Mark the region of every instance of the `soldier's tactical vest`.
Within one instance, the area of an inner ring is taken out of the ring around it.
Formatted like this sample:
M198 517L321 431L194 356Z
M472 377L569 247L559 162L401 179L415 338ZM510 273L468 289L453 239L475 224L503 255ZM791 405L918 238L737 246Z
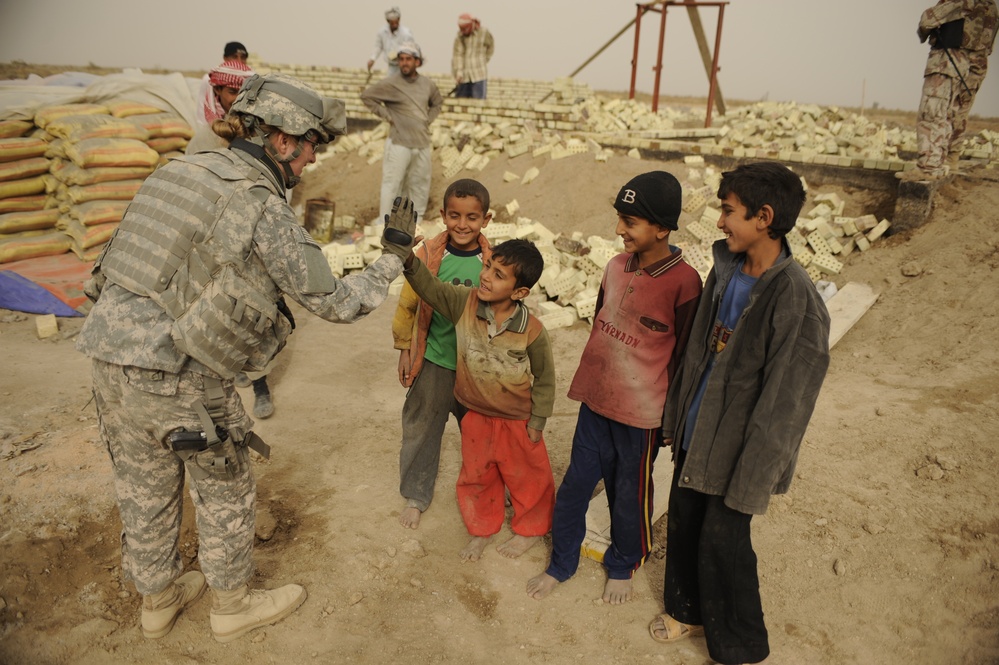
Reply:
M291 331L290 323L276 308L280 295L261 261L252 250L253 231L263 214L266 199L274 193L261 172L235 155L227 151L200 154L171 162L149 176L131 203L123 219L95 266L106 278L136 294L151 298L175 320L171 335L178 349L227 379L242 371L261 370L282 347Z

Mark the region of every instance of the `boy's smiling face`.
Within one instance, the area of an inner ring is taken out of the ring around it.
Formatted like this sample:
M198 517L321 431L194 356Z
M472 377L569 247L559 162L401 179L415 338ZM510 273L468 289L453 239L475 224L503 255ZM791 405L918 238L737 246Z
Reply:
M770 222L763 220L764 215L758 213L747 219L748 210L736 194L730 192L721 202L721 215L716 226L725 233L727 246L730 252L737 254L746 252L764 238L769 238L767 231Z
M452 196L445 203L445 207L441 212L449 238L449 242L454 248L464 251L470 251L478 247L478 239L482 228L487 226L491 216L483 211L481 202L474 196Z
M506 301L518 300L524 298L530 291L527 287L516 287L517 278L513 266L503 263L501 259L492 258L484 261L479 279L478 296L481 301L489 303L502 303Z
M649 222L647 219L619 213L615 233L622 238L626 252L640 254L644 254L658 247L659 243L668 236L669 231Z

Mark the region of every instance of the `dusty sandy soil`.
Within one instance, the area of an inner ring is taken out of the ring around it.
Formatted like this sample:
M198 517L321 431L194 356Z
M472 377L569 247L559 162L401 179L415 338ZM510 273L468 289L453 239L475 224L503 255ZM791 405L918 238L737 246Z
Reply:
M400 527L397 462L403 392L396 380L390 328L394 297L355 326L334 326L299 311L299 327L272 378L277 412L256 429L274 448L271 461L257 463L261 523L274 519L273 535L257 542L255 586L300 582L310 597L294 616L226 646L211 639L206 599L184 613L166 638L148 642L138 630L139 595L120 579L117 511L90 398L88 362L72 348L81 320L61 319L61 336L39 341L30 316L0 312L0 662L7 663L437 663L709 663L703 638L667 647L650 640L646 625L661 610L662 550L636 575L636 600L614 608L599 601L604 579L600 565L585 558L577 576L541 602L526 597L525 582L546 565L549 542L512 561L489 549L478 563L461 564L457 555L467 538L452 491L460 463L457 428L451 422L445 435L437 496L417 532ZM852 258L837 282L862 281L882 291L879 301L833 350L831 367L805 441L793 489L753 523L774 664L910 663L999 663L999 510L994 499L999 429L999 351L989 336L999 327L999 226L999 183L994 172L958 178L943 187L929 225L895 236ZM493 160L479 176L493 193L495 209L517 198L522 214L557 230L611 236L615 219L610 205L619 186L638 172L662 168L684 177L683 163L640 162L620 155L601 165L585 154L550 163L528 156ZM337 202L337 213L369 218L375 211L381 168L353 155L331 159L303 187L300 198L325 195ZM577 406L564 397L588 331L582 324L553 332L560 396L545 436L557 481L566 468ZM835 191L849 198L848 214L862 214L866 193L812 181L813 192ZM187 565L196 567L197 540L189 505L181 545ZM537 163L542 175L529 186L502 182L504 170L520 174ZM446 184L436 170L431 198L438 202Z

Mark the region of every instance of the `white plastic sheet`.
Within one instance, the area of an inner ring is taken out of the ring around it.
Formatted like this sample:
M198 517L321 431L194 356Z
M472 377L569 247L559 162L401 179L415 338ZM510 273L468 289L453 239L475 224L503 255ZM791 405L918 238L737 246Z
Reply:
M130 69L118 74L97 77L77 72L56 75L45 79L35 76L25 80L0 81L0 119L18 119L31 120L38 108L49 105L81 102L102 103L118 100L127 100L146 104L180 116L193 127L195 123L196 104L194 95L200 83L199 79L186 79L179 72L165 75L145 74L140 70Z

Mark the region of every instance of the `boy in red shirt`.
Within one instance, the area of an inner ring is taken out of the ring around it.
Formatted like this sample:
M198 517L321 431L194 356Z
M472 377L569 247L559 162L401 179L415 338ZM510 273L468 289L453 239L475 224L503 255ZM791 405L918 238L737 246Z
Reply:
M595 319L568 396L581 402L569 465L555 501L551 562L546 571L528 581L527 593L538 600L574 574L578 566L588 504L598 481L603 478L611 514L611 542L602 561L608 576L602 600L616 605L631 599L633 572L644 562L651 547L651 518L653 502L652 467L658 448L662 445L661 416L669 383L685 345L701 291L700 275L682 259L682 250L669 244L670 231L678 228L682 191L675 177L659 170L637 176L620 189L614 206L618 213L617 233L624 241L625 251L607 264L598 296Z

